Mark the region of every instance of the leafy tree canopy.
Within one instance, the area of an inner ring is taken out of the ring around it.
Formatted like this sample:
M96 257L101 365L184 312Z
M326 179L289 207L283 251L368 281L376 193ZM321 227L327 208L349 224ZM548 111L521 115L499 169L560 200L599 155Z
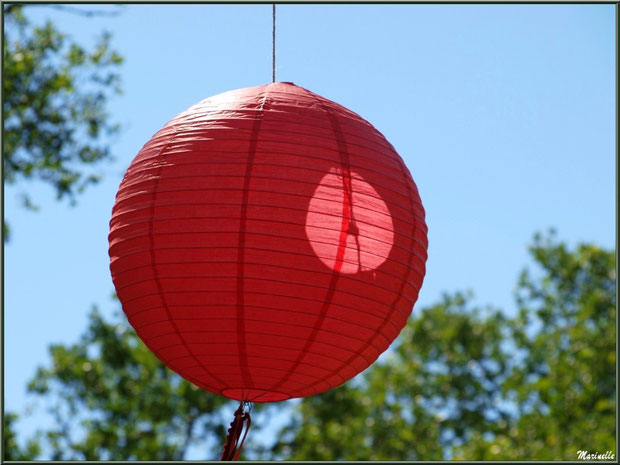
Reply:
M222 397L205 392L176 375L157 359L120 317L118 322L106 322L95 308L91 313L89 327L79 342L71 346L55 345L50 348L52 366L39 369L29 386L29 391L51 398L50 410L55 422L55 428L45 432L45 441L52 451L52 460L183 460L188 447L212 436L224 437L227 418L221 418L221 407L228 401ZM222 444L216 443L217 450L211 451L204 445L205 455L216 455ZM80 436L80 429L87 432Z
M570 251L565 244L555 242L552 237L537 236L530 251L540 267L536 276L524 270L519 281L517 297L519 316L513 320L508 328L510 340L515 346L520 360L502 386L503 392L511 395L518 408L518 416L505 431L493 438L485 438L477 433L460 453L459 457L474 456L481 460L498 459L576 460L578 450L616 453L616 403L616 261L614 252L603 250L591 244L582 244Z
M11 184L23 179L39 179L54 187L58 199L68 198L74 201L76 195L88 185L99 181L99 175L89 167L110 157L109 137L118 131L118 126L111 123L105 106L111 96L121 91L118 69L123 60L121 56L110 48L110 34L104 33L92 50L87 50L56 29L50 21L41 26L31 24L24 13L24 5L8 4L4 6L4 65L3 138L4 142L3 165L5 182ZM24 206L35 208L30 198L24 194Z
M33 439L29 440L27 446L23 448L18 444L15 431L14 430L14 423L17 419L17 415L13 413L5 413L4 417L3 432L3 460L22 461L26 461L31 460L40 454L40 448L36 440Z

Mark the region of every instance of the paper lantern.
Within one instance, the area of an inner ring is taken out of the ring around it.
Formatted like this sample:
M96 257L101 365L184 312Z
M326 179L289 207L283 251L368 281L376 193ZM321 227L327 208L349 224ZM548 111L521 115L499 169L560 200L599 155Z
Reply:
M414 180L394 148L372 125L348 109L291 83L284 82L226 92L199 102L170 121L146 144L131 163L120 186L113 210L109 235L112 278L127 318L145 344L170 368L203 389L242 401L268 402L313 395L344 383L371 365L398 335L415 304L425 273L427 241L424 212Z

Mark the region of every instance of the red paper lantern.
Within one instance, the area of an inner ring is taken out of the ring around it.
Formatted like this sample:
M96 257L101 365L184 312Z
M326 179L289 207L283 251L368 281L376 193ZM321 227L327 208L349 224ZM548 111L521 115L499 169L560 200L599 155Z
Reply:
M400 157L382 135L360 116L333 102L293 84L283 82L222 93L194 105L164 126L139 152L122 179L113 210L109 237L112 277L126 316L142 340L166 365L201 388L238 400L265 402L317 394L341 384L367 368L390 345L405 324L419 293L425 272L427 241L424 213L415 183Z

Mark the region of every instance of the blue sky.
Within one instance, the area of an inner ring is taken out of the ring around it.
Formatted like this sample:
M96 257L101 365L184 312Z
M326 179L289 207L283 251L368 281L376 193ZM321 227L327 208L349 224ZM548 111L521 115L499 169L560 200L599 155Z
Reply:
M443 291L474 290L477 302L514 311L512 294L519 271L529 263L526 248L534 233L555 226L559 237L571 244L584 240L608 248L615 247L615 28L614 5L278 5L277 10L277 80L293 82L352 109L377 127L400 153L417 183L426 212L430 238L427 276L416 308L436 302ZM115 310L107 253L108 224L116 191L125 170L144 143L172 117L203 98L233 89L271 82L271 5L124 5L118 17L87 18L47 7L31 6L25 12L35 23L48 18L79 43L92 44L98 32L105 28L113 34L113 45L126 59L121 71L124 94L110 102L111 118L124 126L112 147L116 160L103 166L105 180L85 193L74 208L55 201L50 187L34 183L6 186L5 214L14 235L5 248L4 306L5 324L5 409L21 413L34 399L25 394L25 386L39 365L48 361L48 344L74 342L85 328L88 312L94 303L108 316ZM19 421L18 431L28 434L48 420L38 413ZM19 207L18 194L26 189L42 209L34 214ZM117 10L111 6L93 5L80 7Z

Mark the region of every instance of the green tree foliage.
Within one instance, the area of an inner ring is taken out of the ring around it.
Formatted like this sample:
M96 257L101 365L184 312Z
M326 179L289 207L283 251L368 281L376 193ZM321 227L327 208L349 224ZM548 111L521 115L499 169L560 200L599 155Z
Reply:
M530 250L540 268L540 276L535 276L524 270L519 281L517 300L520 311L519 316L510 324L511 340L517 348L520 360L502 387L504 391L512 394L519 409L519 415L507 431L489 441L477 434L460 455L482 460L500 459L576 460L578 450L616 453L615 399L616 391L616 267L615 254L587 244L581 244L573 251L568 250L565 244L557 243L550 237L537 236Z
M29 391L51 399L49 410L56 426L44 433L44 443L52 451L51 460L182 460L190 446L196 444L204 449L205 457L216 458L221 451L222 441L231 418L222 416L222 407L230 401L220 396L208 393L176 375L154 356L122 318L117 318L119 322L106 322L97 311L93 310L90 315L89 327L78 343L70 346L56 345L50 347L52 361L51 366L39 369L29 386ZM215 437L211 449L205 442Z
M17 419L17 415L13 413L5 412L4 416L3 441L3 460L26 461L34 459L40 452L39 446L35 440L30 440L25 448L21 448L17 442L16 436L13 425Z
M119 127L110 123L105 104L112 95L120 92L118 68L122 61L122 56L110 49L110 35L105 32L92 50L87 50L57 30L50 21L38 27L29 22L23 11L23 5L9 4L4 7L4 65L3 136L4 146L3 159L4 179L9 184L25 179L38 179L50 184L59 198L72 199L88 185L98 181L99 175L91 169L94 164L110 157L109 138ZM34 207L28 196L24 195L24 206Z
M578 450L615 451L615 311L615 254L590 245L580 245L572 252L551 236L544 239L538 235L530 251L538 267L536 277L524 270L518 285L518 317L507 318L497 311L472 307L464 295L447 296L439 304L420 310L408 324L391 353L364 373L356 386L351 383L301 402L292 420L281 432L281 438L267 457L304 460L433 460L451 458L474 460L576 460Z

